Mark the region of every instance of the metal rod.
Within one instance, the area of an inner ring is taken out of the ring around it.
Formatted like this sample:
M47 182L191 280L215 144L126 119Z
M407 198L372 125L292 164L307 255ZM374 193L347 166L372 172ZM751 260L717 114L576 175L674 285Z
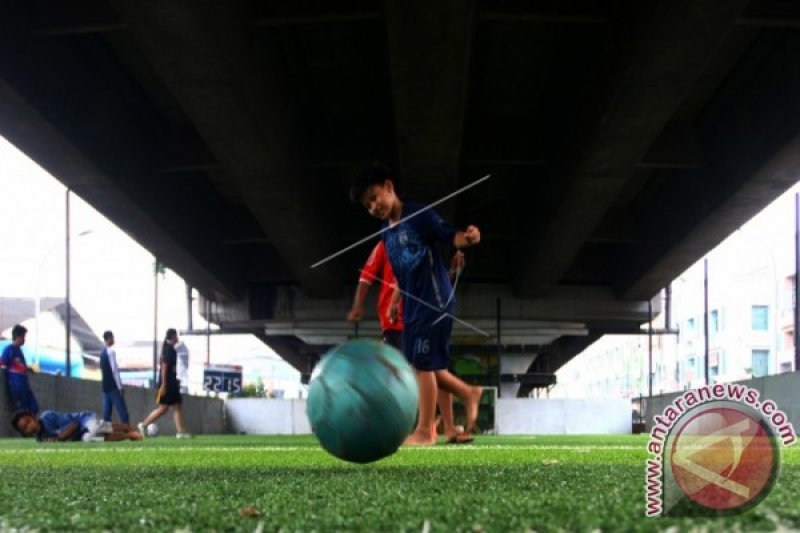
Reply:
M498 398L500 395L500 362L502 342L501 335L501 298L497 296L496 301L496 344L497 366L496 384L498 388L497 390Z
M490 337L490 335L483 330L473 325L437 308L431 304L413 295L404 291L398 287L395 288L404 296L413 300L443 315L451 318L455 321L476 332L486 337ZM374 278L383 284L394 288L396 287L378 278ZM363 269L359 269L359 273L364 273Z
M474 187L490 178L492 174L487 175L457 190L417 211L406 217L399 220L396 224L402 223L411 219L436 206L465 191ZM390 226L386 226L380 230L363 238L356 242L334 253L311 265L312 269L319 266L376 237L388 230Z
M66 229L65 240L65 247L66 251L65 258L65 274L66 278L65 295L65 335L66 339L65 354L65 362L66 366L65 373L67 377L71 377L71 318L70 271L70 189L67 189L65 199L65 210L66 218L65 225Z
M210 301L207 297L205 300L206 314L206 334L207 362L206 360L207 366L211 364L211 343L210 314Z
M152 377L153 387L156 387L157 382L158 356L158 284L159 262L158 258L154 258L154 311L153 334L153 366L152 371L153 379Z
M193 330L193 302L192 287L187 281L186 285L187 305L187 323L189 331Z

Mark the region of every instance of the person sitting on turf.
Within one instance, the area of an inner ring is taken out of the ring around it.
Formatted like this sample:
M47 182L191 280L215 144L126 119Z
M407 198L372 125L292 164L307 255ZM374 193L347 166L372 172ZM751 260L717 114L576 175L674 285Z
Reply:
M11 421L12 426L24 437L35 437L38 441L57 442L82 440L88 442L99 440L111 441L130 440L142 440L142 435L131 426L127 424L115 423L100 421L95 413L90 411L67 413L47 410L37 415L29 411L21 410L15 413Z

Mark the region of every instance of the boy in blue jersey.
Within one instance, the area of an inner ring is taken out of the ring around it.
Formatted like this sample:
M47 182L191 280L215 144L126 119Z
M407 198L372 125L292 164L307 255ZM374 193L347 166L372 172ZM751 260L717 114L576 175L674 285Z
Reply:
M32 371L27 365L21 348L25 341L27 330L24 326L17 324L12 329L12 343L5 348L0 356L0 368L5 370L5 379L11 402L11 406L15 410L23 409L37 414L39 410L38 403L31 389L27 374Z
M89 411L68 413L52 411L44 411L38 416L28 411L22 410L16 412L11 421L12 426L24 437L34 437L39 441L53 442L76 441L82 440L88 442L96 440L114 441L125 440L142 440L141 434L127 424L114 424L98 420L96 413Z
M482 389L467 384L449 372L449 345L455 301L447 269L435 246L437 242L451 244L459 249L480 243L480 232L476 226L468 226L463 232L446 222L435 212L420 204L402 201L397 194L391 174L387 168L377 165L361 173L351 190L351 199L363 205L371 215L384 221L387 228L382 237L393 270L401 290L412 296L404 300L403 318L405 326L403 351L416 372L420 395L418 426L405 442L409 445L431 445L436 443L435 418L437 393L439 388L449 391L463 400L467 418L466 434L470 433L475 426Z

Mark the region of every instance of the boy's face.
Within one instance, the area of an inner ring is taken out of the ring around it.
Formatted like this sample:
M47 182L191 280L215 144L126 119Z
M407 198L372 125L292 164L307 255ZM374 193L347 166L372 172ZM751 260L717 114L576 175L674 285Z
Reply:
M25 344L25 334L21 334L23 335L18 335L18 336L14 338L14 342L19 346L21 346Z
M19 429L21 433L27 437L35 436L40 430L40 425L38 420L35 416L29 415L25 415L20 417L17 423Z
M106 340L106 343L109 347L114 345L115 343L114 337L113 336L109 336Z
M361 198L361 202L371 215L382 220L386 220L389 218L397 198L394 191L393 184L390 180L386 180L383 184L370 185L364 192Z

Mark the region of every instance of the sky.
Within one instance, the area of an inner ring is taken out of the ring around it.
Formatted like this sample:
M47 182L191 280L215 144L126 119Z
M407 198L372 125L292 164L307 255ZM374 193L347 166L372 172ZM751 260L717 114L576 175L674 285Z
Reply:
M76 195L70 193L71 252L70 296L72 305L99 336L106 328L114 331L119 356L124 365L125 346L138 341L151 341L154 337L154 256ZM0 223L0 296L30 298L65 297L65 255L66 187L0 136L0 190L4 191ZM215 363L238 364L227 357L237 353L259 373L272 371L283 379L299 379L299 374L274 363L276 354L252 335L211 336L211 353ZM167 328L186 329L188 318L185 282L170 269L159 280L157 337L162 340ZM206 343L204 338L187 339L191 352L198 355L193 364L206 358ZM195 310L192 321L195 329L205 328L206 323Z

